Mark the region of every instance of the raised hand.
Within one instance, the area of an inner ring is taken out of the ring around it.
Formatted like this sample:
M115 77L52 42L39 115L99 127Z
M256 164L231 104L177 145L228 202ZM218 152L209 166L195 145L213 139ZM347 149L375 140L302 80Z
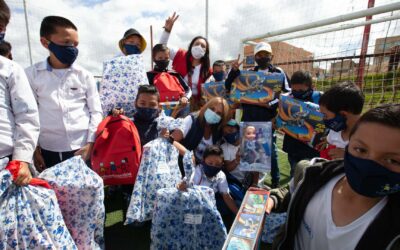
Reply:
M237 60L233 61L232 66L231 64L232 69L236 70L235 71L239 70L240 65L243 64L244 60L244 58L241 62L240 59L240 54L238 54L238 56Z
M172 29L175 22L179 17L179 16L178 14L177 16L175 11L172 16L168 17L165 22L165 24L163 28L166 30L164 31L171 32Z

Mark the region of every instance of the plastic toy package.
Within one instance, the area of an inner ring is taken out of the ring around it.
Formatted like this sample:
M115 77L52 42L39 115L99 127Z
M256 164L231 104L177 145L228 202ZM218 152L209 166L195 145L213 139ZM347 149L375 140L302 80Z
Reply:
M285 75L281 73L269 73L249 71L241 71L241 74L235 80L232 85L230 94L230 98L233 102L240 103L238 102L250 104L267 103L273 100L279 96L281 89L281 87L285 80Z
M239 169L242 171L247 171L268 172L271 167L271 153L272 131L272 126L271 122L243 122L240 124L241 128L241 135L242 139L240 147L240 162Z
M308 102L303 102L295 99L287 95L281 95L280 98L278 115L276 118L276 126L282 131L290 136L303 142L317 150L323 149L326 143L325 139L329 130L325 126L323 119L323 114L319 112L319 106L316 104Z

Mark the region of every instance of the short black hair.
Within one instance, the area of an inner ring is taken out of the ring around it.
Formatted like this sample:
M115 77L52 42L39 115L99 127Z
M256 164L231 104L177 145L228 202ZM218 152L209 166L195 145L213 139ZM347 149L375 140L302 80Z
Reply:
M169 48L164 44L156 44L152 49L152 57L154 58L156 54L156 53L160 52L164 52L169 51Z
M137 97L136 98L136 102L139 98L140 94L147 93L147 94L156 95L159 103L160 99L160 95L159 92L155 86L153 85L141 85L138 89Z
M6 57L7 57L7 56L11 51L12 47L10 43L4 40L4 41L0 43L0 55Z
M313 86L312 85L312 75L307 71L301 70L293 73L290 81L290 85L302 84L306 84L309 87Z
M371 109L362 115L359 119L356 124L353 128L350 134L351 137L362 123L377 123L386 126L398 129L400 129L400 104L385 104Z
M337 114L341 111L345 111L350 112L354 114L361 114L363 107L365 98L360 88L350 81L346 81L338 84L334 86L329 89L320 97L319 104L324 106L330 111Z
M11 17L10 10L7 4L4 0L0 0L0 24L5 25L5 26L8 25L10 18Z
M77 31L78 30L76 26L69 20L63 17L59 16L46 16L42 21L40 29L40 36L42 37L49 38L49 36L56 33L56 28L58 27L67 28L71 28Z
M216 66L225 66L225 62L222 60L218 60L213 63L213 67Z
M213 155L218 156L224 158L223 151L220 146L216 145L208 145L205 149L203 155L203 159L205 159L209 156Z

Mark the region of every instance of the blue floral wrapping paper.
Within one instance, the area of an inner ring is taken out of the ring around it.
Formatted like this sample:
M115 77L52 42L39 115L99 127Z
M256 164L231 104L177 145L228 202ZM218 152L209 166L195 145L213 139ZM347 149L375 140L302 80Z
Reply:
M60 206L65 222L79 250L89 250L104 249L104 236L103 236L105 212L104 203L104 189L103 180L93 171L87 166L80 156L75 156L42 172L38 177L45 180L51 185L57 196L59 206Z
M262 236L261 240L264 242L272 244L272 243L280 228L285 222L286 220L287 214L286 212L284 213L270 213L270 214L266 216L265 223L262 234Z
M11 249L60 249L71 250L78 249L64 222L57 200L55 192L53 190L42 187L30 186L16 186L12 181L12 175L7 169L0 171L0 250ZM0 162L0 169L4 169L7 161Z
M215 204L215 199L213 190L207 187L201 186L195 186L192 188L188 188L187 192L182 192L175 188L167 188L158 190L156 206L152 222L151 237L151 249L155 250L162 249L177 249L184 250L210 249L221 250L227 235L225 226Z
M151 220L155 203L157 191L163 188L175 187L181 178L181 175L178 164L178 150L164 138L157 138L143 146L143 150L141 162L129 206L127 212L125 224L130 224L134 222L141 222Z
M144 65L142 55L130 55L128 56L123 56L117 57L103 63L103 76L99 92L102 105L102 109L105 115L115 107L120 107L124 109L126 116L131 117L133 116L135 99L140 85L149 85L146 72Z

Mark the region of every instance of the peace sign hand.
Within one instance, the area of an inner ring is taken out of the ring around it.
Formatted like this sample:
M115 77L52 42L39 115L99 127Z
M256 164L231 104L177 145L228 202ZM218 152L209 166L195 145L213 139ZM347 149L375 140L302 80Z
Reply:
M179 16L178 14L177 16L175 11L172 16L168 17L165 22L165 24L163 28L166 30L164 31L171 32L172 29L175 22L179 17Z
M244 58L240 63L240 54L238 54L238 56L237 60L233 61L232 66L231 66L233 70L237 71L238 70L239 70L240 65L242 65L244 61Z

